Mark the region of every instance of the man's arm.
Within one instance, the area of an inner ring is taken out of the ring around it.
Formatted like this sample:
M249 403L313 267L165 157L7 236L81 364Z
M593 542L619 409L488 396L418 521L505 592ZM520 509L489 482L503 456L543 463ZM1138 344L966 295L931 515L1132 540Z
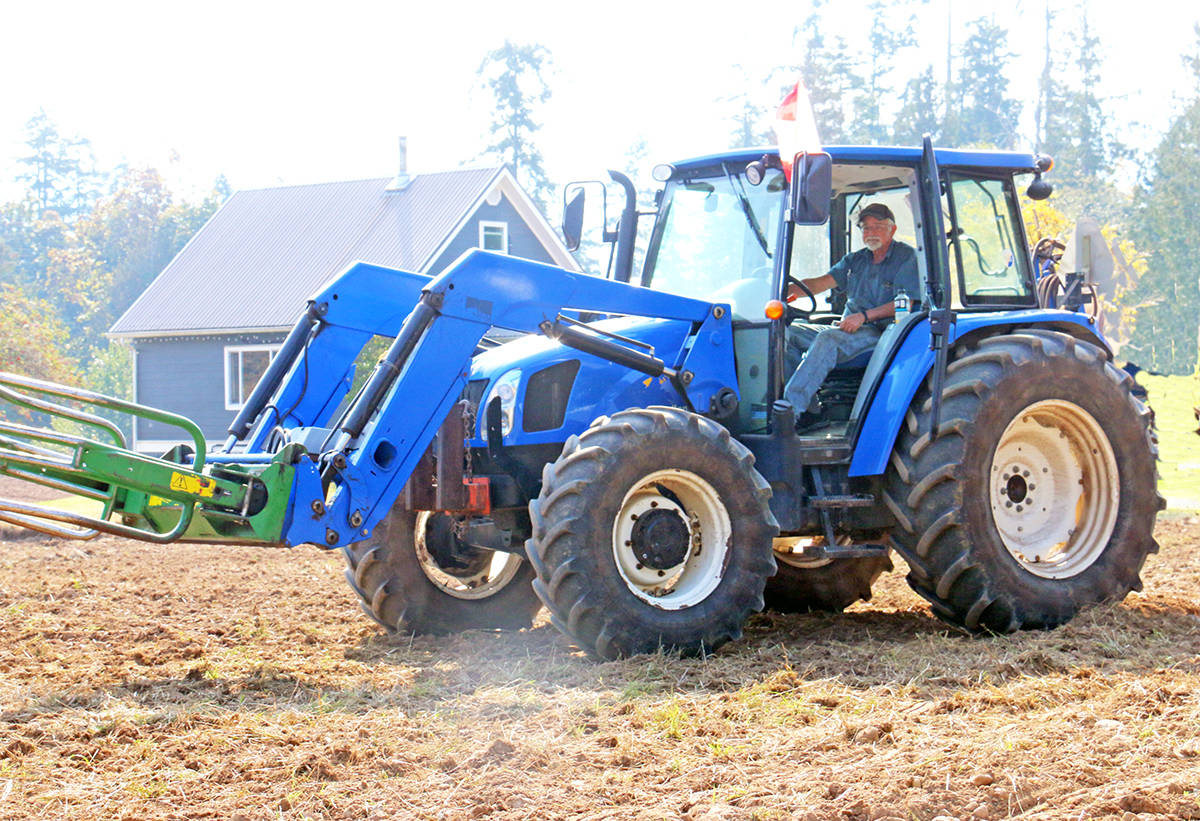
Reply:
M815 295L835 287L836 281L832 274L827 273L818 277L808 278L800 281ZM787 300L789 303L804 294L794 283L788 283Z
M868 322L893 317L895 313L895 307L893 302L887 302L877 306L846 316L839 321L838 327L845 332L853 333Z

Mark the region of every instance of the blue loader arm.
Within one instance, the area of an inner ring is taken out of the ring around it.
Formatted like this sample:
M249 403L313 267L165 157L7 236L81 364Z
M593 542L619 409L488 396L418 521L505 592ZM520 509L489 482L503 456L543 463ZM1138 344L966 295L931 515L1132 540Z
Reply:
M470 360L481 338L492 326L523 332L547 332L567 344L601 346L584 331L557 322L561 310L572 309L686 320L691 331L661 367L678 376L677 384L685 402L706 410L717 391L736 388L730 316L725 307L585 275L526 260L475 250L462 255L448 270L425 284L415 307L407 314L386 357L379 364L314 468L331 481L329 493L320 494L321 483L298 472L284 535L285 544L314 543L336 548L365 538L391 508L465 386ZM651 358L625 348L613 357L629 357L632 368ZM296 363L288 385L296 382Z

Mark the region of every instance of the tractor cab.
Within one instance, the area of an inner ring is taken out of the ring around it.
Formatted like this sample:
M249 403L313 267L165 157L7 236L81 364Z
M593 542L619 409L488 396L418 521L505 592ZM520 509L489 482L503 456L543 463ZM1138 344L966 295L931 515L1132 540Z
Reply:
M731 426L736 433L756 433L768 429L770 408L800 360L786 351L786 325L797 320L831 325L840 319L847 295L837 290L798 300L779 313L789 282L822 276L841 258L864 247L856 216L867 204L882 203L896 216L895 241L915 248L920 292L909 294L913 317L926 316L931 308L957 312L1036 308L1037 302L1013 174L1040 173L1036 158L1013 153L928 150L914 148L830 147L820 169L798 157L795 185L789 185L777 155L750 150L700 158L657 169L665 184L639 282L648 288L729 304L733 318L740 404ZM834 369L817 395L821 425L831 434L852 433L866 404L915 320L905 319L888 327L874 350ZM938 194L923 191L923 180L938 180ZM928 226L922 224L922 212L929 212Z

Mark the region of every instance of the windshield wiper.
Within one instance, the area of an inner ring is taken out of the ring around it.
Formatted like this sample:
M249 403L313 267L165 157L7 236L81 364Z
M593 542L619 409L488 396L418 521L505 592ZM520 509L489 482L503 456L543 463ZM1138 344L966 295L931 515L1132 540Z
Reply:
M749 201L745 194L741 180L734 177L729 170L726 164L722 163L722 168L733 191L738 197L743 212L749 225L753 231L758 242L768 259L772 260L773 256L769 250L766 237L760 225Z

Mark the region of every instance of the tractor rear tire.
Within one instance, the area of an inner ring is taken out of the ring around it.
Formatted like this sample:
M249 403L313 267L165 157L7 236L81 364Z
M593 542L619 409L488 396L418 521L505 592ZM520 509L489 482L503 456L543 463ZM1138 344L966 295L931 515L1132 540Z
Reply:
M469 548L461 566L443 566L434 555L447 552L427 549L425 539L450 539L449 528L436 526L445 514L418 513L397 507L381 522L370 539L343 548L347 562L346 579L360 599L364 612L388 631L421 634L448 634L473 629L522 629L530 626L541 605L531 586L533 572L528 562L518 555Z
M808 562L776 552L777 573L767 583L764 594L766 608L781 613L799 613L818 612L839 613L858 601L870 601L873 584L882 573L894 569L889 555L854 558L828 559L821 562Z
M889 472L886 500L899 525L892 532L893 544L911 566L907 580L942 619L972 632L1008 633L1018 629L1052 628L1071 620L1084 606L1121 599L1141 586L1139 574L1147 555L1158 550L1153 535L1155 516L1166 505L1156 489L1156 444L1150 411L1131 394L1131 377L1112 365L1103 349L1066 334L1041 329L990 337L957 350L947 372L940 423L936 436L930 436L931 403L927 387L917 394L896 443Z
M740 635L748 614L762 609L764 583L776 571L771 543L779 528L769 508L770 487L753 467L754 457L721 426L709 419L672 407L628 410L596 420L583 434L569 438L559 458L544 468L541 495L530 504L533 531L526 549L537 575L533 586L550 611L553 623L588 653L605 660L658 651L701 657Z

